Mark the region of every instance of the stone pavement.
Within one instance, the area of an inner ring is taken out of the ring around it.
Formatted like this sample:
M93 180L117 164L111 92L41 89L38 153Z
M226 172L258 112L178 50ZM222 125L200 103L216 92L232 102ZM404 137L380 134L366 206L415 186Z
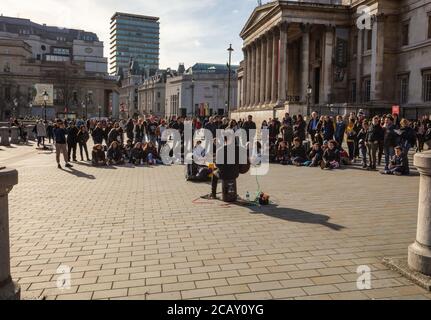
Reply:
M407 256L407 247L415 240L419 176L405 177L384 176L354 168L330 172L317 169L271 166L270 174L260 179L261 188L270 194L277 207L243 207L198 199L209 191L209 186L184 182L184 167L126 167L99 169L84 163L76 164L73 170L57 170L53 153L22 147L0 151L0 164L18 168L20 181L10 194L12 276L22 287L24 299L43 297L50 299L431 299L431 295L381 264L383 256ZM357 267L368 265L372 271L372 290L357 290ZM71 287L67 290L57 289L59 265L71 267ZM255 177L243 176L239 180L239 193L244 195L257 189Z

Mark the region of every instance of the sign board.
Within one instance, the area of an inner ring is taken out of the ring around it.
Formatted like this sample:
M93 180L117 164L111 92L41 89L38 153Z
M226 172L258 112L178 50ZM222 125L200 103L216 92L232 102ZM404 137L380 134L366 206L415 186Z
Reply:
M54 88L52 84L35 84L35 95L33 104L36 105L43 106L45 105L44 94L45 90L48 94L48 100L46 101L46 105L49 106L53 106L54 104Z
M392 107L392 113L393 115L396 114L399 116L400 114L400 107L399 105L395 105L393 106Z
M347 56L348 50L348 41L345 40L338 37L336 47L336 52L335 65L340 68L344 68L347 67L347 63L348 55Z

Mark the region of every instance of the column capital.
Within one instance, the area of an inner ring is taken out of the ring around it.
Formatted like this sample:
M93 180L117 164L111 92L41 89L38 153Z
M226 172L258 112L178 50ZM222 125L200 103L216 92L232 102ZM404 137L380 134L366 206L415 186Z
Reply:
M421 175L431 176L431 151L421 153L417 153L414 158L414 166L417 167L417 168Z

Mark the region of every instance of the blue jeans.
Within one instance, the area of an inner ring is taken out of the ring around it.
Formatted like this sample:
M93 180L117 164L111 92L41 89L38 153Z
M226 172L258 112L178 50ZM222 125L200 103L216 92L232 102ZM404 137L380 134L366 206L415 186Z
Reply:
M385 169L386 171L390 169L389 168L390 162L393 157L395 154L395 152L394 147L386 147L385 145L384 149L385 157Z

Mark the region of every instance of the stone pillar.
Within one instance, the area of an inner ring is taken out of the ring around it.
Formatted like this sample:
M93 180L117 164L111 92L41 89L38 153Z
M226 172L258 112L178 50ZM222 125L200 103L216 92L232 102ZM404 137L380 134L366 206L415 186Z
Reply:
M259 39L256 45L256 60L255 64L256 74L255 89L254 106L258 106L259 105L260 95L260 86L261 72L260 68L261 62L261 39Z
M256 80L256 70L255 66L256 58L256 47L254 43L252 46L251 53L252 57L250 66L251 72L251 81L250 100L249 107L252 107L255 103Z
M286 101L287 97L287 88L288 60L287 49L288 33L287 35L288 30L288 26L283 23L280 27L280 42L279 65L279 78L278 95L278 99L277 106L283 106Z
M248 74L248 53L247 48L245 48L243 49L244 59L244 65L243 78L242 82L239 87L241 94L240 93L240 98L241 104L238 105L240 109L246 106L247 102L246 103L247 91L247 84L248 78L247 80ZM242 94L242 98L241 100L241 96Z
M271 102L272 104L276 104L278 100L278 95L279 73L279 35L280 33L277 29L273 34L273 49L272 70L272 74L271 95Z
M308 98L307 91L310 84L310 77L309 79L310 71L310 56L309 52L310 46L310 28L308 24L302 28L303 34L301 48L301 97L303 102L306 103Z
M11 134L11 138L10 143L13 144L19 144L20 141L19 136L19 128L17 127L11 127L10 130Z
M385 45L384 28L384 15L379 15L373 23L372 30L372 47L371 70L371 101L378 101L383 100L384 78L383 70L384 60L384 49Z
M362 94L361 95L362 81L362 67L363 48L363 44L364 30L358 30L358 34L357 53L357 65L356 70L357 68L356 75L356 104L361 104L361 100Z
M246 100L246 107L249 107L251 102L252 81L252 70L251 66L252 58L252 46L248 46L247 49L247 81Z
M265 104L270 104L271 102L271 97L272 89L271 91L272 79L272 75L273 47L273 35L270 33L268 33L266 44L266 51L267 55L266 59L266 70L265 91Z
M0 169L0 300L20 300L20 287L12 281L10 270L10 251L9 228L8 199L8 194L18 182L18 171L11 169Z
M10 146L9 136L9 132L10 128L8 127L1 127L0 130L0 145L3 146Z
M324 58L323 66L324 70L323 75L324 82L323 90L323 94L324 94L322 102L326 104L331 103L332 90L333 84L333 62L334 40L334 28L330 25L326 30L325 35Z
M266 69L267 51L266 47L267 41L266 37L263 37L261 43L261 52L260 73L260 88L259 93L260 91L259 105L264 106L265 104L265 98L266 84L265 86L266 80Z
M426 152L415 155L414 164L420 173L420 187L418 215L418 225L416 242L409 247L408 263L410 268L427 276L431 276L431 151Z

